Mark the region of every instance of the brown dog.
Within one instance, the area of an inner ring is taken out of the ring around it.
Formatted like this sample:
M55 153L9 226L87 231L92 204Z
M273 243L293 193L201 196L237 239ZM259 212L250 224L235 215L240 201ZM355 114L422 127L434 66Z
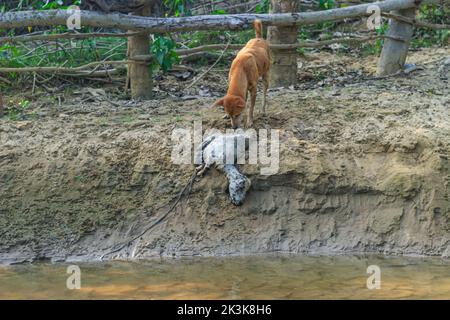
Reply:
M248 112L247 123L247 127L251 127L253 123L253 112L256 100L258 79L262 76L264 85L264 92L262 108L262 113L265 113L267 93L269 82L269 72L271 61L271 56L268 42L262 38L262 22L259 20L255 20L254 25L256 33L256 38L249 41L244 48L240 50L233 62L229 74L229 88L225 97L215 102L214 106L223 106L226 112L230 117L233 128L237 128L240 124L242 117L242 113L246 105L248 91L251 95L251 103Z

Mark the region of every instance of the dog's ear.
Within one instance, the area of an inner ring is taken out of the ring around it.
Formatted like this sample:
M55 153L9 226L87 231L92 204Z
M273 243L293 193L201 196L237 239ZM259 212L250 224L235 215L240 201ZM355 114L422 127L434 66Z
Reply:
M245 108L246 103L244 99L242 97L240 100L240 105Z
M241 97L236 97L235 102L236 107L241 108L239 109L244 109L245 107L245 100Z
M224 101L223 97L222 99L217 100L211 107L223 106L224 102Z

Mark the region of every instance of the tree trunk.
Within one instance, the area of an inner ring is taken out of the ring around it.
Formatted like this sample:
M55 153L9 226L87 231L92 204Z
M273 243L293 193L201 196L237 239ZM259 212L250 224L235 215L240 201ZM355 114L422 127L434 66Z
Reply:
M150 99L152 96L152 82L150 68L148 63L143 61L137 62L128 64L127 87L131 88L131 95L133 99L139 98L142 99ZM128 56L129 60L133 60L133 57L141 55L148 55L150 51L150 40L149 33L144 32L142 33L128 38ZM138 12L139 15L148 16L151 11L147 8Z
M381 76L393 74L403 69L406 59L411 38L414 31L414 26L405 22L392 19L390 19L387 35L393 38L386 38L384 44L378 66L377 74ZM415 18L415 8L411 8L392 12L393 14L400 15L410 18Z
M287 87L293 85L297 82L297 53L296 49L278 49L272 48L273 63L270 70L270 87ZM297 42L298 27L296 26L282 27L272 26L268 28L268 41L272 44L296 44ZM271 0L271 13L282 13L295 12L297 11L298 1L292 0Z

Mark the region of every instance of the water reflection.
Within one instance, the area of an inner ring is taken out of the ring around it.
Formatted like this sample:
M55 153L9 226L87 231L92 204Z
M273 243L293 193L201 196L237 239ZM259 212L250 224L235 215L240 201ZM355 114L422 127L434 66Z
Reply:
M66 285L66 264L40 264L9 267L0 267L0 299L384 299L388 298L409 299L450 299L450 261L437 258L419 258L364 256L314 256L271 255L260 256L221 258L201 258L132 262L114 262L90 264L80 264L81 272L81 290L67 290ZM381 269L381 290L367 290L366 283L368 276L365 271L369 265L378 265Z

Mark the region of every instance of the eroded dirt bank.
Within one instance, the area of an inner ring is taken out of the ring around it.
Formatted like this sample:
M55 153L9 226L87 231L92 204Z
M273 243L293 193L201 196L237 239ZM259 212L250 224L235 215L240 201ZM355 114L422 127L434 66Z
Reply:
M345 65L343 74L328 74L323 80L314 82L303 80L298 88L271 91L267 117L256 115L255 127L280 129L280 171L274 176L260 176L258 166L245 165L240 168L253 182L245 204L237 208L231 204L226 193L226 178L214 169L194 184L192 192L164 220L142 236L116 252L109 254L140 233L165 213L191 176L194 167L174 165L170 158L172 148L171 133L176 127L190 127L195 119L202 119L204 128L225 129L228 125L219 110L207 108L216 97L186 99L173 97L141 103L129 103L124 100L87 100L76 95L59 106L40 101L32 103L34 118L21 121L0 120L0 262L15 263L46 258L56 261L92 260L118 258L144 258L158 256L225 255L280 251L299 252L375 252L450 256L450 96L447 69L442 68L442 60L450 55L448 48L413 53L409 61L424 67L407 75L385 79L370 79L375 59ZM222 76L211 74L204 82L203 91L210 90L214 95ZM328 62L340 67L344 57ZM321 61L304 61L304 66L311 66Z

